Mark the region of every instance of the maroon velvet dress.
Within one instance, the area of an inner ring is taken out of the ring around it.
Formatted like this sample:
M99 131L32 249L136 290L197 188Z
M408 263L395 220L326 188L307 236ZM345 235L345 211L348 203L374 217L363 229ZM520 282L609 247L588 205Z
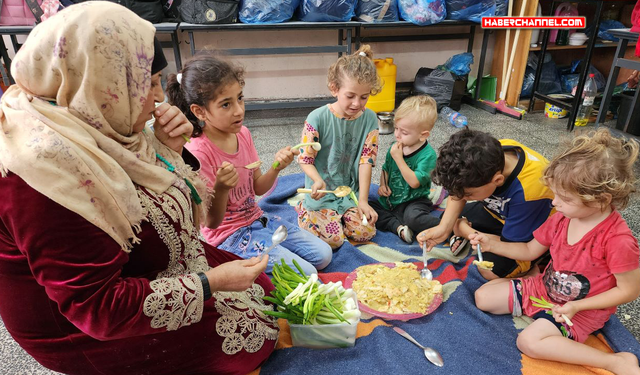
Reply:
M274 349L278 334L277 321L261 313L265 307L262 297L274 288L264 273L247 292L214 292L212 298L203 303L203 291L196 272L238 258L231 253L217 250L200 240L193 223L187 186L173 186L160 195L138 187L138 191L149 220L142 223L139 242L130 253L125 253L111 237L75 213L66 209L34 190L15 174L0 179L0 313L6 327L15 340L40 363L50 369L67 374L244 374L258 367Z

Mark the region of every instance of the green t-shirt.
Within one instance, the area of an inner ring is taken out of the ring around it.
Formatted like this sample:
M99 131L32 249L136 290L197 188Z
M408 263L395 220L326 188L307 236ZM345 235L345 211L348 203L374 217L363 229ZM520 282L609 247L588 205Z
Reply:
M373 144L366 145L367 137L374 131L377 136L378 125L376 113L367 108L358 118L351 120L339 118L330 111L329 106L323 106L313 111L308 115L305 126L310 126L317 131L321 149L317 154L313 163L325 183L328 190L333 190L340 186L349 186L358 197L359 185L359 166L363 155L373 154L377 156L377 137L373 138ZM332 209L342 214L348 209L356 206L350 197L339 198L332 194L327 194L322 198L316 201L307 195L304 200L304 207L309 210ZM305 187L310 188L313 182L307 175L305 181ZM367 158L364 163L375 164L375 160ZM376 150L365 150L365 146Z
M420 185L419 187L415 189L410 187L403 177L400 170L392 157L390 152L387 152L385 162L382 168L388 175L388 185L391 190L391 195L387 197L380 196L379 203L389 211L400 204L422 198L428 199L431 185L430 175L436 164L437 155L434 149L426 142L420 148L409 155L404 155L404 160L410 169L415 173Z

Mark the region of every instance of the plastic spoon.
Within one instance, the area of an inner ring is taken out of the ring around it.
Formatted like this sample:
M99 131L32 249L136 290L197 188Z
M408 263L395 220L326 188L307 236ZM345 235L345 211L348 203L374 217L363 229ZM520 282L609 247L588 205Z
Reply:
M433 277L432 271L427 268L427 249L426 242L424 242L422 247L423 253L423 269L422 269L420 274L421 278L427 279L428 281L432 281Z
M329 193L333 194L337 197L341 197L339 198L345 197L351 193L352 193L352 191L350 187L346 186L340 186L334 190L324 190L320 189L316 192L323 193ZM311 193L313 189L302 188L298 188L297 191L299 193Z
M415 339L402 329L398 327L394 327L393 330L414 344L423 349L425 357L432 363L437 366L442 367L444 364L443 360L440 354L435 350L429 347L425 347L418 343Z
M248 164L245 166L236 166L236 168L243 168L251 170L259 168L262 164L263 162L259 160L258 161Z
M264 256L268 254L273 248L281 243L285 240L286 240L288 233L287 229L284 225L280 225L274 232L272 236L272 245L265 251L261 254L260 259L261 260L262 260Z
M484 261L483 256L481 250L481 245L478 243L476 246L478 260L474 261L473 264L480 268L487 270L492 270L494 263L488 261Z
M357 207L358 203L358 200L354 192L352 190L350 193L350 197L352 198L356 205ZM366 216L364 213L362 216L362 224L366 226L368 225L368 221Z
M312 146L312 148L316 151L322 150L321 149L321 144L318 142L310 142L306 143L301 143L297 145L291 147L292 150L295 149L306 146ZM280 162L276 161L272 164L272 168L275 169L279 166Z

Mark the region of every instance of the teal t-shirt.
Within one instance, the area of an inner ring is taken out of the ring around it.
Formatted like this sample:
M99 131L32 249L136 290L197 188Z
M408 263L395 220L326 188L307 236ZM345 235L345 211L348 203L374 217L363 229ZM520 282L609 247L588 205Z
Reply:
M420 185L419 187L415 189L410 187L403 177L400 170L392 157L390 152L387 152L386 158L382 168L388 175L388 185L391 190L391 195L387 197L380 196L379 203L388 210L390 210L402 203L422 198L428 199L430 191L431 183L430 175L436 164L437 155L434 149L430 146L427 141L420 148L409 155L405 155L404 159L410 169L415 173Z
M312 126L318 133L318 141L321 145L321 149L317 154L313 163L321 177L325 181L327 190L333 190L340 186L349 186L357 197L359 189L359 166L362 153L369 154L371 150L364 150L364 146L376 148L372 153L377 154L377 135L374 139L373 143L367 146L366 141L371 132L378 130L378 123L376 113L367 108L358 118L351 120L340 118L333 114L328 105L314 110L308 115L305 126ZM327 194L319 200L314 200L308 194L304 200L303 206L309 210L332 209L342 214L348 209L356 206L350 197L339 198L332 194ZM305 182L305 187L310 188L314 182L306 175ZM373 165L375 160L364 160Z

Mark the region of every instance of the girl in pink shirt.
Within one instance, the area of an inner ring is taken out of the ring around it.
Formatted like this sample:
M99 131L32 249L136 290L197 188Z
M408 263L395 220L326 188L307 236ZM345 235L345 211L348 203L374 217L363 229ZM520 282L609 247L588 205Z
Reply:
M276 216L265 214L257 205L255 197L266 193L273 185L280 171L290 164L298 151L287 147L277 151L275 159L280 165L262 174L260 167L250 168L244 167L259 160L250 132L243 124L245 109L243 93L244 71L207 53L202 53L189 60L178 75L169 75L167 85L168 101L181 109L194 126L193 138L185 147L197 157L201 164L200 174L208 181L207 185L214 191L211 205L208 210L205 224L201 231L207 242L221 249L234 253L243 258L250 258L258 255L272 244L271 236L278 226L285 225L288 231L287 239L270 252L267 273L271 272L274 263L280 263L282 258L290 266L295 259L307 274L314 273L330 264L333 250L326 243L294 224L289 223Z
M628 205L630 194L635 191L633 166L638 156L638 142L613 138L606 128L587 135L579 136L548 165L543 178L555 195L553 202L557 212L534 232L534 239L527 243L511 243L496 241L483 234L470 235L471 245L480 244L482 251L491 252L514 259L533 260L549 250L552 259L543 273L524 279L494 279L481 287L475 292L476 305L479 309L495 314L528 315L536 320L518 335L517 348L530 357L568 363L604 368L616 374L640 374L637 357L631 353L606 353L584 344L588 335L604 326L618 305L632 301L640 295L639 247L637 241L618 211ZM550 311L534 306L530 297L546 299L554 305Z

